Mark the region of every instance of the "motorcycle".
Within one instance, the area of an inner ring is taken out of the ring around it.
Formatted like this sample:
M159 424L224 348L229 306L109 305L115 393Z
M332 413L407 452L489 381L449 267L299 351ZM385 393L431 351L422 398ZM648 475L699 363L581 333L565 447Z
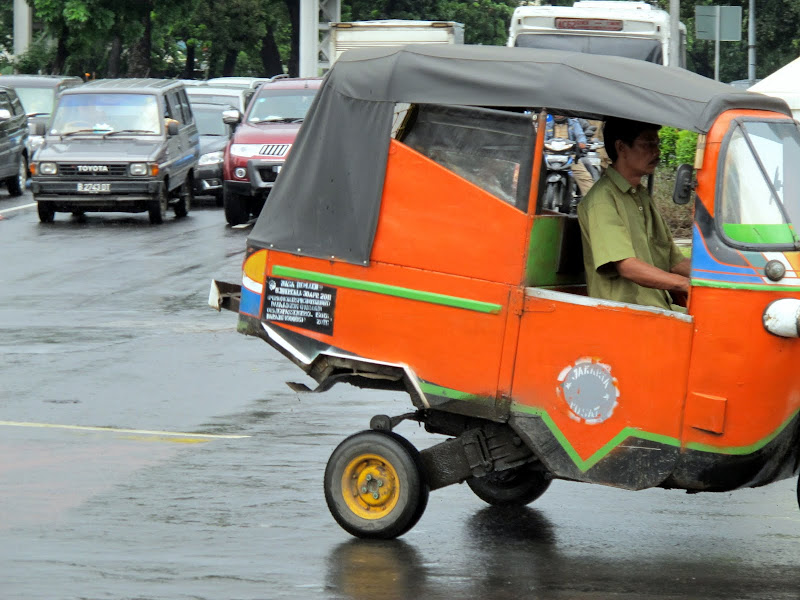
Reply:
M576 143L568 139L554 137L544 143L544 153L547 172L545 195L543 202L543 209L548 210L569 213L573 204L575 184L570 171L576 160Z

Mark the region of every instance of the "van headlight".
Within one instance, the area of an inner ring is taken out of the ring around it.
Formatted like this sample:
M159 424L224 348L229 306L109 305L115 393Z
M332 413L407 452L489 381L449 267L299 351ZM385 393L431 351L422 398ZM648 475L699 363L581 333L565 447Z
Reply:
M38 170L39 174L44 175L56 175L58 170L56 163L52 162L41 162L38 166Z
M216 151L204 154L200 157L198 162L198 166L202 166L213 165L223 162L223 151Z
M143 176L148 174L148 168L146 163L131 163L129 166L129 171L130 175L135 176Z

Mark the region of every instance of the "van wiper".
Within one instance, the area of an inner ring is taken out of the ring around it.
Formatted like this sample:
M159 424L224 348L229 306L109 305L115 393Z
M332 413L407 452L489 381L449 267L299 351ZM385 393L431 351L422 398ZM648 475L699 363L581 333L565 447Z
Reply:
M125 129L121 130L116 130L105 133L103 136L104 140L107 137L113 136L119 134L156 134L156 132L151 130L135 129Z
M31 113L27 113L26 116L29 117L45 116L51 114L48 112L33 112Z
M68 132L60 134L60 139L71 136L79 134L94 133L99 133L93 129L78 129L80 130L75 130Z
M251 123L257 124L270 123L274 123L278 122L289 123L302 122L304 118L302 117L268 117L264 119L257 121L251 121Z

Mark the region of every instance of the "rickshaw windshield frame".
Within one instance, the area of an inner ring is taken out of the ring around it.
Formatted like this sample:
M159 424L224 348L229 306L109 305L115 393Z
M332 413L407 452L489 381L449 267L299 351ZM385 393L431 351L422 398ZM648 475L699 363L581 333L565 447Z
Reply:
M715 190L715 227L721 239L729 246L736 249L748 251L791 251L800 250L800 238L794 229L800 224L793 221L773 181L769 175L767 169L747 127L747 123L756 123L770 125L785 125L796 126L794 121L786 119L767 119L752 117L739 117L731 120L730 126L723 139L717 166L718 175ZM727 179L727 173L726 168L732 141L739 131L758 170L758 174L766 185L770 194L770 198L776 205L785 225L790 228L794 241L790 243L778 242L767 242L761 243L749 241L745 241L731 237L724 227L726 223L723 214L725 203L725 186Z

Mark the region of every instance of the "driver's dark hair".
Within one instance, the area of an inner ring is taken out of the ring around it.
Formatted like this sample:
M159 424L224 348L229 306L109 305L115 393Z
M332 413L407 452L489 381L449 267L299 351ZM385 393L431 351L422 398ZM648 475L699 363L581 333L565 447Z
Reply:
M612 163L616 162L618 155L615 145L616 140L621 140L626 146L632 146L633 142L642 132L653 130L658 131L662 127L659 125L615 117L608 117L605 122L603 128L603 134L605 149Z

